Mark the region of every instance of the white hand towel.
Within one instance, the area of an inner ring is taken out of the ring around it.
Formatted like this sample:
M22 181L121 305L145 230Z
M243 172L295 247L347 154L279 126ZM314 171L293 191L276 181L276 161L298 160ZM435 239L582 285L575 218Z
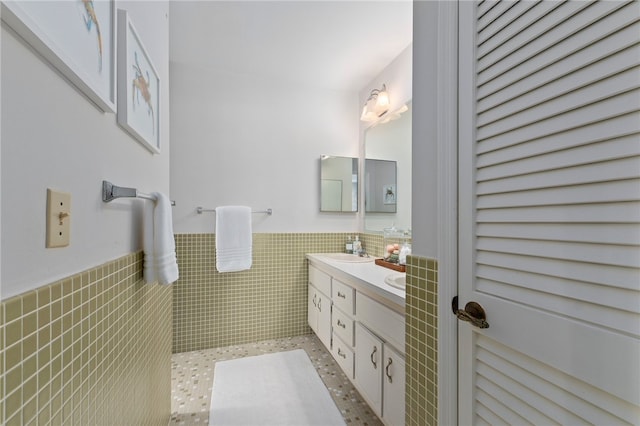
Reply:
M216 208L216 267L219 272L232 272L250 269L252 264L252 239L251 216L251 208L244 206L225 206Z
M143 243L144 257L144 278L147 283L153 283L157 281L161 284L170 284L178 279L179 274L175 250L175 243L172 225L172 218L170 201L163 193L152 193L157 199L156 203L150 202L146 202L144 215L144 239Z

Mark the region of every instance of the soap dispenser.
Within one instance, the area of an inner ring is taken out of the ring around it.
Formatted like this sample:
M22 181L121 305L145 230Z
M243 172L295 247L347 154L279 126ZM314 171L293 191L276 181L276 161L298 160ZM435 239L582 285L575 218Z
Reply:
M404 242L400 250L399 255L399 261L398 263L402 265L406 265L406 260L407 256L411 255L411 247L410 243L406 242Z
M362 244L360 240L358 235L355 236L355 240L353 243L353 253L359 255L362 253Z
M351 236L349 234L347 241L345 245L345 252L348 254L353 254L353 245Z
M403 234L403 242L399 254L399 264L406 265L406 260L407 256L411 255L411 241L410 243L411 235L411 230L406 230Z

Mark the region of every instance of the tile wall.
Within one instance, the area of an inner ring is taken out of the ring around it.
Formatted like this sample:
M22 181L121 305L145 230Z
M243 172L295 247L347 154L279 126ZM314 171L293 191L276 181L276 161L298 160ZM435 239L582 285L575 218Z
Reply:
M0 306L0 425L85 425L114 424L166 425L170 417L171 367L171 336L172 286L148 285L142 281L142 252L126 256L71 277L3 301Z
M406 418L405 425L410 426L424 426L437 425L438 413L438 392L437 363L438 337L437 330L438 324L437 307L438 267L436 260L415 256L409 256L407 262L406 317L406 328L405 332L406 350Z
M181 279L172 286L145 285L142 279L142 253L132 254L74 276L3 301L0 307L0 424L14 425L47 424L166 424L169 418L170 396L171 341L174 353L307 334L307 270L306 253L343 251L347 233L300 234L254 234L254 264L250 271L222 274L215 272L215 236L211 234L178 234L176 240ZM406 345L407 385L407 425L437 425L437 261L410 255L407 267ZM368 252L378 256L382 251L382 235L365 234L360 237ZM173 308L173 341L171 318Z
M375 234L367 233L359 235L362 241L363 247L368 254L372 256L379 257L383 256L383 234Z
M307 323L307 279L308 269L305 253L342 252L349 233L255 233L253 237L253 262L251 270L231 273L218 273L215 268L215 234L176 234L176 247L181 277L174 287L174 328L173 353L184 352L300 335L310 333Z
M382 257L386 255L385 246L385 242L383 234L369 234L362 234L361 238L363 242L363 246L368 254L375 257ZM397 243L402 244L403 240L396 238L388 240L386 244L393 243ZM407 242L411 244L412 240L408 238Z

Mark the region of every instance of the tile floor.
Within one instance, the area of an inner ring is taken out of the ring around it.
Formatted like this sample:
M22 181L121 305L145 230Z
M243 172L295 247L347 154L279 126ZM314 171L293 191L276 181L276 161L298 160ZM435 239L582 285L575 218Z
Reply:
M383 425L360 395L318 338L314 334L233 346L173 354L172 359L172 411L170 425L208 425L208 420L215 362L243 357L303 348L307 353L321 378L329 390L332 397L348 425L376 426Z

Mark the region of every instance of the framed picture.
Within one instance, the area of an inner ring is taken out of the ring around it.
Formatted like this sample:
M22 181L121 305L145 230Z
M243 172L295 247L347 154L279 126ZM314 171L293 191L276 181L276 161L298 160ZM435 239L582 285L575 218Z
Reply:
M118 104L117 119L118 123L148 149L154 153L160 153L159 116L160 79L129 16L125 10L118 10Z
M383 185L383 204L396 204L397 195L396 190L396 184L386 184L388 185Z
M65 77L83 94L104 112L115 112L116 89L115 84L115 38L116 20L114 0L93 1L85 0L73 2L63 1L50 2L44 1L1 1L1 19L19 36Z

